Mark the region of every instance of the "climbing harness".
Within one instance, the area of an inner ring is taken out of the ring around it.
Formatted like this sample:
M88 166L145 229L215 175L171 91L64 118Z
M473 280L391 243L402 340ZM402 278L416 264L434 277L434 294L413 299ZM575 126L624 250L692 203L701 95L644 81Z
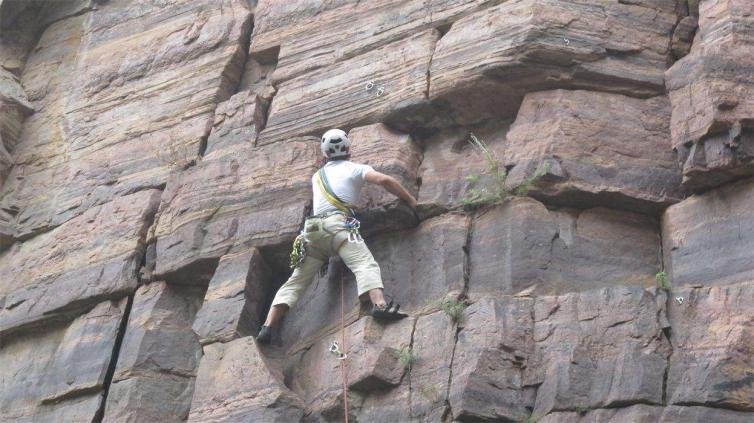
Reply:
M348 233L348 242L363 242L363 239L359 232L360 226L360 221L353 217L347 217L344 223L345 228Z

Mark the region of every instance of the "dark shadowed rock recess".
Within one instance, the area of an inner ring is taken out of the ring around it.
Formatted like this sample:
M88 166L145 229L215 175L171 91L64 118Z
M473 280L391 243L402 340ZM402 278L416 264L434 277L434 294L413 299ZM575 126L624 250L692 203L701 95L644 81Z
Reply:
M754 63L754 2L743 0L0 0L0 423L167 423L190 422L331 423L382 423L538 422L543 423L749 423L754 421ZM312 208L311 176L323 163L318 140L330 127L345 130L352 142L352 159L396 178L419 202L416 210L381 188L367 183L358 204L361 232L379 266L386 293L409 317L392 323L373 319L368 298L358 298L354 275L335 257L316 275L265 346L255 340L276 290L290 276L289 252Z

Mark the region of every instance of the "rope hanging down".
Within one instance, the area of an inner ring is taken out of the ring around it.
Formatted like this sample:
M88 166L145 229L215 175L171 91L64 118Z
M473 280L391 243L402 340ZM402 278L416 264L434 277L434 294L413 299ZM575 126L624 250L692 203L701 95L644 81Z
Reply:
M349 418L348 405L348 385L347 372L345 360L348 354L343 354L343 358L340 361L343 383L343 392L344 414L344 422L348 423ZM340 288L341 294L341 308L340 312L341 316L341 342L344 351L347 351L347 347L345 341L345 330L344 309L345 305L344 300L344 273L341 268Z

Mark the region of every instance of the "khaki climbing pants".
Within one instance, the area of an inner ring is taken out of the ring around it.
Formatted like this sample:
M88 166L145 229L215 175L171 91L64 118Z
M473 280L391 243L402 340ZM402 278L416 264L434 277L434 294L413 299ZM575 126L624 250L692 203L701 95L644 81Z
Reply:
M348 268L352 271L355 276L359 296L375 288L383 288L379 266L364 241L354 242L348 241L348 233L344 224L346 217L340 214L334 214L324 218L313 217L306 220L304 231L305 247L305 258L294 271L290 277L278 290L273 301L272 306L285 304L290 308L294 307L301 294L311 282L318 271L324 263L330 256L339 255Z

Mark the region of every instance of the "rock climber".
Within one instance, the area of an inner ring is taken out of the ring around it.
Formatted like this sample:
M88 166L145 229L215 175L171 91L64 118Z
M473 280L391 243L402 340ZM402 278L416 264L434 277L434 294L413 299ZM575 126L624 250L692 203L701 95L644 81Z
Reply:
M301 235L296 238L291 256L291 267L295 269L289 279L277 291L266 319L256 338L258 342L265 344L270 342L273 330L287 311L294 306L302 293L322 266L331 256L338 255L355 276L359 296L367 292L373 305L371 315L380 320L397 320L408 316L399 311L399 305L385 302L379 265L359 234L359 221L355 218L353 205L359 202L361 190L365 182L379 185L405 202L415 211L417 201L395 178L376 171L370 166L349 161L351 142L344 131L337 129L330 129L321 137L320 148L328 162L312 176L313 196L313 215L307 218Z

